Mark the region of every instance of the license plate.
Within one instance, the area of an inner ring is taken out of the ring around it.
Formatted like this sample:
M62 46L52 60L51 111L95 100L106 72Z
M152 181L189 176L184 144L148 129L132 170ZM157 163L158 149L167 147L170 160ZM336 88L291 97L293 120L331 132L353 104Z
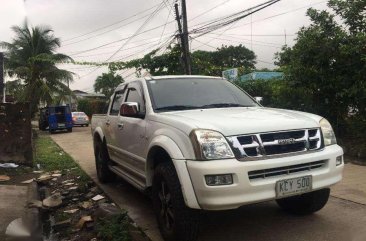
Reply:
M289 196L296 195L306 192L308 192L312 190L312 176L305 176L303 177L294 178L290 179L282 180L276 182L276 196L277 198Z
M65 124L58 124L58 127L65 127Z

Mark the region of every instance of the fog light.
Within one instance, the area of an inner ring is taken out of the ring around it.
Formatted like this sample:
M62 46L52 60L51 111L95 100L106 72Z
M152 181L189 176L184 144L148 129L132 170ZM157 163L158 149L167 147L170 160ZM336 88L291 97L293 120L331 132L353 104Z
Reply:
M220 175L207 175L205 176L206 184L209 186L228 185L233 184L233 181L232 174L222 174Z
M343 156L340 156L336 157L336 166L341 165L343 161L341 160L343 160Z

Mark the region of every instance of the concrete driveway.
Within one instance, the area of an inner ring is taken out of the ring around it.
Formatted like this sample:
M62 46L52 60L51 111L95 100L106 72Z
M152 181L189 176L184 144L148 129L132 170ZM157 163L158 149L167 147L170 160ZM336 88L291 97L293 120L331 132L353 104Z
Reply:
M291 216L281 211L274 202L269 202L243 207L237 210L204 213L199 240L204 241L235 241L248 240L253 241L288 240L294 241L299 240L323 241L327 240L336 241L361 241L366 240L366 194L366 167L360 167L346 164L346 178L340 185L333 188L332 195L338 197L331 197L326 207L316 214L303 217ZM162 240L156 224L150 200L126 182L121 180L113 184L100 186L109 195L112 200L122 208L128 211L129 215L145 232L153 241L158 241ZM74 133L63 133L51 135L52 139L74 158L90 177L97 182L90 128L81 127L73 129ZM354 172L359 173L354 176Z

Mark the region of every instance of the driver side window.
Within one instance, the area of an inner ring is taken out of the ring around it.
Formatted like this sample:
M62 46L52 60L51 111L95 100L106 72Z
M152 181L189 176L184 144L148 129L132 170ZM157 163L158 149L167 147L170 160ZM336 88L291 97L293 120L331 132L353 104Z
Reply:
M144 103L142 96L142 94L138 89L134 87L129 87L131 88L128 88L127 96L126 98L126 102L137 102L139 104L141 113L142 112L145 112L145 108Z

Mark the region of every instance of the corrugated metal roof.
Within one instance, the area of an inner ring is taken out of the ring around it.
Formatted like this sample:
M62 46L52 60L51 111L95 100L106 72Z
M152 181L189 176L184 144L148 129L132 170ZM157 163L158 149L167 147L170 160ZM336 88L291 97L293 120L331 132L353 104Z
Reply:
M282 79L283 77L283 72L253 72L248 74L247 74L240 77L241 82L242 81L253 80L263 80L278 79Z

